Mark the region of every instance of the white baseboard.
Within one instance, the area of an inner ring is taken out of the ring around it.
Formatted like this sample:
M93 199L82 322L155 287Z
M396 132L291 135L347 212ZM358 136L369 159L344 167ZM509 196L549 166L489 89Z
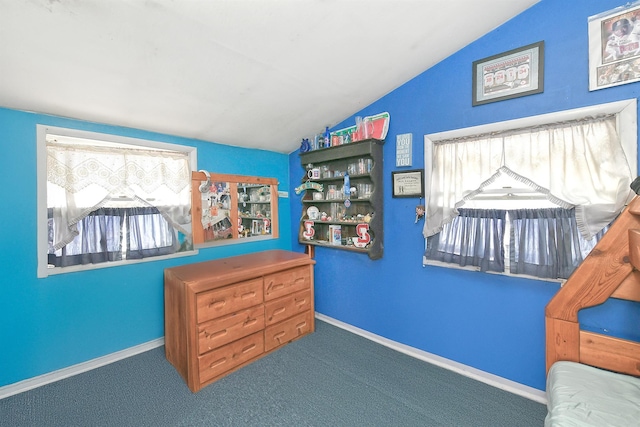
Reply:
M449 370L498 388L546 405L547 401L545 392L468 366L394 341L388 339L322 314L316 312L315 317L318 319L333 325L410 356Z
M8 397L17 394L54 382L109 364L150 350L164 345L164 338L160 338L155 340L132 347L75 365L45 374L2 387L0 387L0 399Z

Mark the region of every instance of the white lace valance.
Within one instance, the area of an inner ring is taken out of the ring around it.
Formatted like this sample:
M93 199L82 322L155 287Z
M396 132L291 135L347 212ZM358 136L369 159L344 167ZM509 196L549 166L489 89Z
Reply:
M186 234L190 234L190 171L188 154L161 150L120 148L54 143L47 143L47 180L49 185L57 187L59 191L51 190L48 195L48 206L53 208L55 229L54 234L54 247L58 249L71 241L77 233L76 223L94 210L117 198L125 197L137 200L142 205L155 206L172 225Z

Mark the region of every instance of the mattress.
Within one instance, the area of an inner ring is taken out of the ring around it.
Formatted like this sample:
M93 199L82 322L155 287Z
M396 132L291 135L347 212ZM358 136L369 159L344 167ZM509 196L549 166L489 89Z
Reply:
M546 388L548 413L545 419L545 427L584 426L640 426L640 379L632 376L611 372L574 362L560 361L553 364L548 374Z

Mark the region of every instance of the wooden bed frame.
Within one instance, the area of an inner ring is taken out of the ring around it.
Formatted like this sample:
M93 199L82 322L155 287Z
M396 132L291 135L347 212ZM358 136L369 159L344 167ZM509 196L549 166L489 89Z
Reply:
M592 251L548 304L545 311L546 333L546 367L547 373L554 362L562 360L576 362L634 376L640 376L640 343L582 330L578 321L578 311L584 308L595 306L603 303L610 297L640 302L640 197L636 196L619 216Z

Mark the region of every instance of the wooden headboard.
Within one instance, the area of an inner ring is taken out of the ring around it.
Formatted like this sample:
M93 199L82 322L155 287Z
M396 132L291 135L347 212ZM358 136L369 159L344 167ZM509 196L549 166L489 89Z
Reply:
M569 278L567 282L551 300L545 309L546 337L546 366L547 372L554 362L562 360L577 362L635 376L640 376L640 343L582 330L578 322L578 310L604 303L610 297L640 302L640 197L636 196L619 216L591 252Z

